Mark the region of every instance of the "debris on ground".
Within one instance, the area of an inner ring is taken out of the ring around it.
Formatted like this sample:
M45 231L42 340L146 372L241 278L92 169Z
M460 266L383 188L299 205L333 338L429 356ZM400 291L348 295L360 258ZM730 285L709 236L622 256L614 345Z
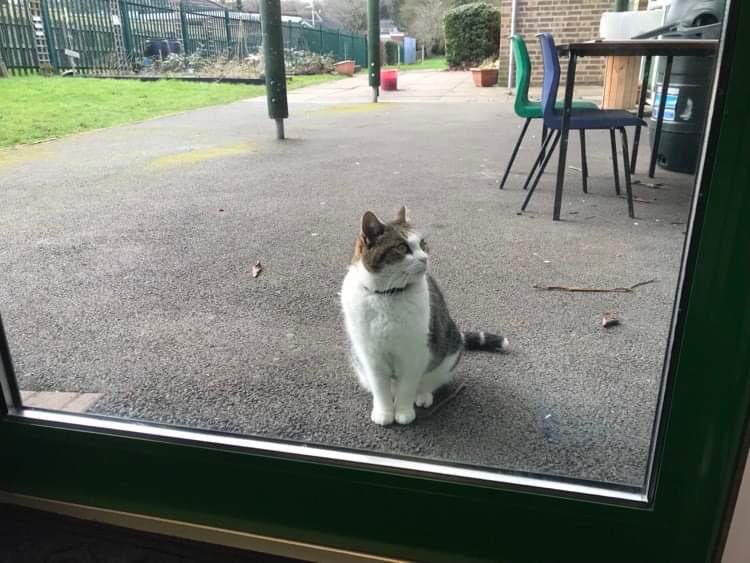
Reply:
M252 276L253 278L257 278L263 270L263 268L260 261L257 261L253 267L252 268Z
M620 320L612 313L608 313L604 312L602 319L602 324L603 328L609 328L620 324Z
M462 383L441 401L434 405L426 411L425 416L431 416L445 405L455 399L462 390L466 387L466 383Z
M631 293L638 287L656 282L656 279L649 279L651 280L642 281L627 287L603 288L589 288L570 286L543 286L536 284L532 287L536 289L551 291L578 292L603 293Z
M630 183L634 185L639 185L645 187L653 189L667 189L663 187L663 183L658 182L654 183L647 182L640 180L634 180Z
M645 199L634 196L632 198L634 202L642 203L646 203L650 204L659 201L655 198L651 199ZM627 199L627 197L622 195L620 195L616 197L618 197L622 199Z

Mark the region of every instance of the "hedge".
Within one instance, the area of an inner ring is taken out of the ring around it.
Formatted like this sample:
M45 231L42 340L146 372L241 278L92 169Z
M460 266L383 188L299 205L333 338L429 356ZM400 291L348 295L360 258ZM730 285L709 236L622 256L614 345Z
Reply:
M498 56L500 36L500 10L495 6L485 3L479 2L459 6L446 12L443 20L446 44L446 56L449 66L462 68L477 66L486 58Z

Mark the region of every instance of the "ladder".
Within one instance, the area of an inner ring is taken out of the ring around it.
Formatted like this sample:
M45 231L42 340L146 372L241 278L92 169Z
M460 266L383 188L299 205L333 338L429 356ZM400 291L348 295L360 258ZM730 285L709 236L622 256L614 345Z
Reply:
M45 66L48 68L51 67L51 62L46 33L45 32L41 0L28 0L26 3L32 27L32 31L34 38L34 42L38 65L40 69Z
M121 14L118 0L109 0L109 6L113 30L114 46L114 55L116 67L121 70L126 70L129 68L128 61L128 55L125 48L124 41L122 21L122 17L128 17L128 14Z

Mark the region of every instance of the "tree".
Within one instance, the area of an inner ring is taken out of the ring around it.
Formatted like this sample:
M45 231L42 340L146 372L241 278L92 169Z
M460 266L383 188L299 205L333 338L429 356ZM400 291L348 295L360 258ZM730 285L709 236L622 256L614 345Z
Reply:
M326 0L321 5L320 9L322 16L344 30L360 33L365 33L367 30L367 4L366 0Z
M443 53L445 44L443 26L443 16L446 10L452 7L452 3L448 0L407 0L401 7L401 16L406 26L408 33L413 36L431 53Z

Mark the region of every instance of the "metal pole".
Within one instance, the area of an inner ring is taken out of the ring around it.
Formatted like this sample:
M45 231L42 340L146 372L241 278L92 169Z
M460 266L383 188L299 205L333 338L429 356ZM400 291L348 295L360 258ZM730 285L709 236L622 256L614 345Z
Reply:
M288 111L285 70L283 37L281 21L281 9L280 0L260 0L262 38L265 68L265 77L267 101L269 117L276 121L277 139L284 139L284 126L283 119L288 118Z
M367 38L368 42L369 76L369 84L372 89L372 101L377 103L379 94L381 61L380 58L380 19L379 0L368 0L368 34Z

